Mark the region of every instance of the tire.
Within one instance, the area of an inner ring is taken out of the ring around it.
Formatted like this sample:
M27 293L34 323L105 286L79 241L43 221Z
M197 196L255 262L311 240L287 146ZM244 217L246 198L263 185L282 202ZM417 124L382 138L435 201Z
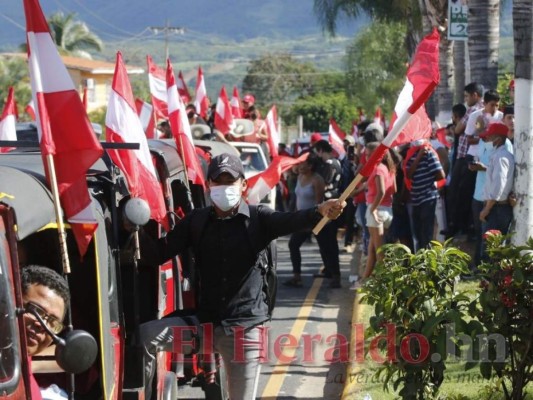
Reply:
M177 379L176 375L172 372L166 372L164 379L161 400L176 400L178 397L178 392Z

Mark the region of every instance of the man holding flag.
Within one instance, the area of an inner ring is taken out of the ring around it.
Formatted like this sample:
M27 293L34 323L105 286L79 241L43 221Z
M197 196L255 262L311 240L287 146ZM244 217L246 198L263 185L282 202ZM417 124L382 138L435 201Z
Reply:
M200 351L210 349L220 353L226 368L230 399L256 399L261 356L265 350L265 323L271 319L270 299L263 277L264 259L262 255L270 242L278 237L298 231L308 231L322 215L335 220L340 215L345 204L335 199L326 201L313 208L292 212L276 212L265 206L249 206L245 201L243 195L248 185L241 160L237 155L223 153L213 158L207 170L207 187L213 206L194 210L183 218L166 237L155 243L148 238L141 246L143 259L162 264L168 259L192 249L195 253L197 275L199 280L199 297L198 318L204 335L200 341L203 347ZM183 326L183 319L176 317L148 322L141 326L140 339L148 360L153 360L157 350L173 351L174 334L180 330L171 328ZM154 371L151 366L147 370L147 386L149 388Z

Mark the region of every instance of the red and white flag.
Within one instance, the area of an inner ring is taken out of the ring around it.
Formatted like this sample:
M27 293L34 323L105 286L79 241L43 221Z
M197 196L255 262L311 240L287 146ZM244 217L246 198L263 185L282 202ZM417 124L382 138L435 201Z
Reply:
M270 155L272 159L278 156L278 148L280 140L280 134L278 130L278 124L277 110L274 104L265 118L265 122L268 138L267 144L268 144Z
M207 96L205 82L203 72L201 67L199 67L198 72L196 86L196 93L195 100L194 104L197 112L202 118L206 119L207 117L209 105L209 100Z
M13 87L9 87L8 94L0 120L0 140L9 141L17 141L16 128L16 106L14 98L14 91ZM15 148L12 147L0 147L0 153L5 153Z
M242 118L242 109L238 90L236 86L234 86L233 90L233 94L231 99L230 102L232 114L234 118Z
M435 28L432 33L428 35L419 43L412 63L407 72L407 80L398 98L391 121L389 133L374 152L361 172L362 176L369 176L373 169L380 161L388 148L411 142L418 139L430 137L431 131L431 124L425 110L424 104L433 92L440 80L439 65L439 45L440 37L438 32Z
M352 123L352 131L351 133L352 135L356 140L357 141L359 134L358 124L357 121L354 120Z
M216 106L214 124L217 130L218 130L225 135L229 133L234 126L234 122L228 97L224 86L222 86L217 102Z
M344 158L346 154L344 147L343 139L346 135L340 128L334 119L330 117L329 126L329 142L340 159Z
M73 231L81 255L85 254L97 225L91 205L86 179L86 171L102 156L103 150L94 132L77 91L51 37L47 23L37 0L24 0L24 8L26 20L28 59L32 91L36 114L37 126L42 156L53 155L61 205ZM45 161L45 168L48 180L50 181L49 172Z
M375 112L374 121L374 122L378 124L384 129L385 129L385 118L384 118L382 110L380 106L378 106Z
M202 185L205 189L205 180L202 169L195 150L190 126L184 104L178 93L173 70L170 60L167 60L167 70L166 74L169 117L169 121L179 154L182 158L184 163L187 167L188 179L195 184Z
M34 103L32 98L25 108L25 112L29 115L32 120L34 121L36 120L35 109Z
M176 82L178 92L184 103L189 104L191 100L191 97L188 89L183 76L182 71L179 71L178 75L178 79Z
M161 119L168 118L168 103L166 81L166 70L154 64L152 57L148 55L147 58L149 86L152 99L152 103L156 117L156 118Z
M144 131L137 112L129 78L120 52L118 51L115 69L106 116L106 137L108 142L115 143L139 143L140 148L136 150L116 149L107 150L113 161L125 175L131 197L136 197L146 200L150 207L150 218L163 225L168 232L168 221L166 217L166 210L161 186L158 180Z
M248 204L258 204L276 185L280 180L282 174L293 166L305 161L309 155L308 151L297 158L286 156L278 156L274 158L266 170L247 179L247 189L244 195Z
M147 139L151 139L155 138L155 129L154 112L153 107L151 104L144 101L142 99L136 98L135 101L136 110L142 125L144 131Z

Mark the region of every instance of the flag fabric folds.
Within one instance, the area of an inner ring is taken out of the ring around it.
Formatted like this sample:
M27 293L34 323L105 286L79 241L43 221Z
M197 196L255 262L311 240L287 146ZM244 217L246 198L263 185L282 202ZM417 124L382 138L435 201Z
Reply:
M26 105L25 110L25 112L29 115L32 120L35 121L36 119L35 112L35 108L34 104L33 99Z
M150 207L150 217L165 227L168 232L169 225L166 216L166 210L161 187L157 177L145 134L137 112L129 78L120 52L118 52L106 117L106 137L108 142L117 143L139 143L140 148L136 150L116 149L109 149L108 152L113 161L125 175L131 197L137 197L146 201Z
M234 118L242 118L243 115L240 100L238 89L235 85L233 91L232 97L230 101L230 103L232 114Z
M33 98L35 106L37 125L42 157L53 156L61 204L67 219L70 223L81 254L85 253L97 225L91 205L86 179L86 172L102 154L103 150L92 128L79 95L61 58L51 37L47 23L37 0L24 0L24 8L26 20L28 59ZM50 182L50 172L44 163L48 181Z
M178 79L176 82L178 93L183 101L183 102L187 104L190 103L191 99L189 91L186 84L181 70L178 74Z
M207 96L206 88L205 83L203 72L201 67L199 67L198 72L196 86L196 93L195 100L194 104L197 112L202 118L206 119L207 117L209 105L209 100Z
M8 94L0 120L0 140L9 141L17 141L16 128L16 106L14 98L14 91L13 87L9 87ZM0 147L0 153L5 153L13 149L13 147Z
M329 126L329 142L340 159L345 158L346 152L344 146L343 140L346 135L340 128L334 119L330 117Z
M147 56L147 60L149 84L150 91L152 99L152 103L156 117L161 119L168 118L168 105L166 81L166 71L154 63L151 56Z
M380 161L388 148L430 136L431 130L431 124L427 116L424 105L440 81L439 64L439 43L440 37L438 31L435 29L419 43L412 62L407 72L407 80L398 98L391 121L389 133L372 155L361 172L362 176L369 176L373 169Z
M214 122L215 128L225 135L229 133L233 128L235 124L233 118L230 105L226 91L224 85L221 89L216 105Z
M183 162L187 167L188 179L194 183L205 187L205 180L202 169L195 150L190 126L187 116L184 103L178 93L173 70L170 60L167 60L167 69L166 74L169 117L169 120L173 136L175 140L178 151L183 160Z
M258 204L276 185L280 181L282 173L283 173L293 166L305 161L309 155L309 153L305 153L297 158L286 156L278 156L274 158L268 168L262 172L247 179L248 183L246 192L244 196L249 204Z
M142 125L144 131L147 138L150 139L155 138L155 129L154 112L153 107L151 104L144 101L142 99L136 98L135 101L136 110Z
M267 114L265 121L266 129L268 137L267 143L269 148L270 155L273 159L278 156L278 148L280 140L280 136L277 125L278 119L276 106L274 104Z

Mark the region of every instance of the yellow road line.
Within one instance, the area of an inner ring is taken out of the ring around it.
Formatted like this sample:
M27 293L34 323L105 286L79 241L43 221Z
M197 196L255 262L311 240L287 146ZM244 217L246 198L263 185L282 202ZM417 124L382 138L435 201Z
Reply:
M313 284L306 297L291 330L290 335L298 339L300 338L302 334L323 281L323 278L314 279ZM271 373L269 379L261 396L263 398L267 398L274 399L278 396L285 378L291 364L282 363L279 359ZM287 357L294 357L297 348L285 347L283 354Z
M361 371L361 365L354 361L350 361L347 365L346 370L346 375L345 384L341 398L341 400L347 400L353 397L353 394L357 387L357 381L350 378L356 375L360 369ZM354 323L358 323L359 314L360 310L359 300L360 296L358 290L354 298L353 308L352 315L352 327ZM355 341L356 337L355 336L352 328L351 328L350 351L350 360L355 360Z

